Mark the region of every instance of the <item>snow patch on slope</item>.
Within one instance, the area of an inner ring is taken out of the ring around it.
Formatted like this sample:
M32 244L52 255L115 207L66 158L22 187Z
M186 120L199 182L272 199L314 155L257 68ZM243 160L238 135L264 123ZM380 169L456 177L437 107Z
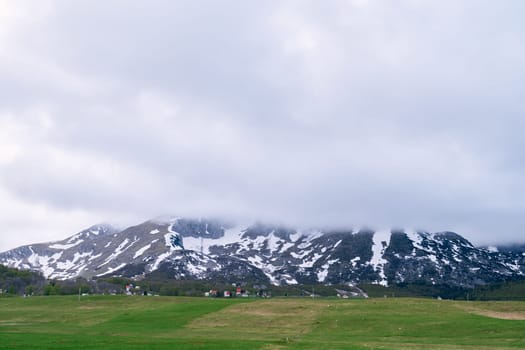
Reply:
M130 241L127 237L115 250L103 263L98 266L98 268L100 268L108 264L120 255L130 248L138 241L137 239L130 244L129 245Z
M172 250L171 250L167 252L159 255L155 261L150 267L150 272L157 270L160 264L165 260L172 254Z
M116 267L108 269L107 271L101 274L97 275L97 277L98 277L111 273L120 269L126 266L126 263L123 263L121 264Z
M72 248L84 242L84 240L79 240L74 243L68 244L60 244L56 243L56 244L49 245L49 248L53 249L64 250Z
M372 250L373 255L370 262L374 269L378 272L381 279L379 282L380 285L387 286L388 284L384 271L384 267L387 262L387 260L383 258L384 253L389 244L390 240L391 233L387 230L383 230L374 233L373 237L373 241Z
M495 246L489 246L486 248L489 252L494 253L498 253L499 251L499 249ZM525 253L524 254L525 256Z
M314 253L314 255L308 259L303 261L303 263L299 265L300 267L305 268L311 268L323 255L321 254Z
M323 282L325 281L327 276L328 276L329 269L331 265L339 261L339 259L333 259L328 261L323 265L322 265L320 270L317 273L318 281L322 283Z
M186 250L201 251L201 243L202 245L202 251L205 255L210 253L210 247L215 246L224 246L230 244L236 243L240 241L242 232L239 226L231 229L226 229L222 237L214 239L210 238L206 238L184 237L184 246Z
M147 245L142 248L138 249L133 258L134 259L135 259L139 257L144 254L147 250L151 248L151 244L149 244Z

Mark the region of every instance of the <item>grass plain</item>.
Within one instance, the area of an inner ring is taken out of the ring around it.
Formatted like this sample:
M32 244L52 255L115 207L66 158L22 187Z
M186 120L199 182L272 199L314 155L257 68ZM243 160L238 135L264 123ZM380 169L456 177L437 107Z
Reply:
M79 299L69 296L0 299L0 349L214 349L382 349L525 349L525 302L475 302L401 298L354 300L293 298L271 299L216 299L173 297L86 296Z

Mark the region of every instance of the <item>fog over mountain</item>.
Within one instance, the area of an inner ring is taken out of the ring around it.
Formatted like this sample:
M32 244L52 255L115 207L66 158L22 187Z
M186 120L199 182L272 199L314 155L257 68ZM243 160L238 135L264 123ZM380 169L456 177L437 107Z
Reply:
M60 240L100 221L126 226L162 215L227 217L241 223L259 220L305 227L371 227L375 229L398 227L432 232L457 231L474 244L523 243L525 197L523 84L525 71L525 32L522 19L523 1L375 2L363 0L333 1L112 1L108 2L43 0L37 1L0 1L0 251L36 242Z

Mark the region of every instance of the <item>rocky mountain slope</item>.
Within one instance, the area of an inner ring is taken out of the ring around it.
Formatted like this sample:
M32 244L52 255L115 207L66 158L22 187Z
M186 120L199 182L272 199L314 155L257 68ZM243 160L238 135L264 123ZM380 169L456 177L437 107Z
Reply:
M396 230L391 231L351 230L299 230L271 225L257 224L242 228L215 220L178 218L160 221L151 220L121 231L106 225L94 226L62 241L20 247L0 254L0 265L41 271L46 277L54 279L71 279L79 276L90 278L115 275L140 279L147 275L162 278L218 280L227 282L254 281L276 284L303 284L374 283L384 285L403 283L423 283L467 287L517 278L525 277L525 252L520 248L503 250L475 247L463 237L451 232L434 233Z

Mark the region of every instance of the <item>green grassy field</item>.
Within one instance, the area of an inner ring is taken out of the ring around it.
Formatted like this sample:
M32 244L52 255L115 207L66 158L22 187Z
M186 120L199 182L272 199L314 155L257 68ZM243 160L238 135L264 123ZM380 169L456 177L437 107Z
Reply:
M291 299L241 300L165 297L90 296L81 298L60 296L60 297L0 298L0 349L238 349L474 349L525 349L525 302L463 302L400 298L394 299L343 300L329 299Z

